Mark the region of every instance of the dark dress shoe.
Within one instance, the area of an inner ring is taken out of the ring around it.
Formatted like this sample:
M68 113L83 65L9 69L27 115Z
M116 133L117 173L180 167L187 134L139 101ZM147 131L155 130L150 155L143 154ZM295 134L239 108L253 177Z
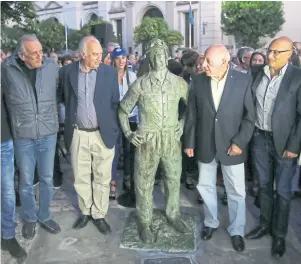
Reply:
M61 232L60 226L54 221L50 219L44 222L40 222L40 226L48 232L53 234L57 234L57 233Z
M87 215L83 215L83 214L79 216L74 223L72 227L74 229L79 229L84 228L87 224L89 220L89 216Z
M286 247L284 238L281 238L273 237L272 246L272 255L276 258L278 259L281 258L284 254L286 250Z
M105 234L109 234L111 233L111 229L109 225L107 223L104 218L99 218L101 219L93 219L93 221L95 225L99 231L100 233Z
M234 235L236 236L231 236L232 244L232 245L234 249L235 250L239 252L244 251L245 247L245 245L244 241L242 237L238 235Z
M212 238L213 232L217 230L217 228L205 227L207 226L205 226L202 232L202 235L201 236L203 240L210 240Z
M261 226L259 226L253 230L246 235L246 238L249 239L258 239L270 233L270 232L269 228Z
M22 234L25 239L32 240L34 237L36 233L35 229L36 225L36 222L25 222L23 225L22 230Z
M27 255L26 251L22 248L18 242L15 237L10 239L5 239L1 238L1 249L5 251L8 251L14 258L19 259L24 259L28 256Z

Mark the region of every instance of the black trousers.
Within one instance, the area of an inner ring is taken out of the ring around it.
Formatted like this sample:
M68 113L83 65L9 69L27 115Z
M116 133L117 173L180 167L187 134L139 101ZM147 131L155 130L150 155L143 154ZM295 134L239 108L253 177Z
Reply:
M260 189L259 194L259 198L261 210L260 222L262 226L271 228L272 233L274 236L284 238L287 234L290 208L292 179L293 179L295 172L297 159L288 159L278 155L275 148L272 135L271 135L260 130L256 129L252 141L252 157L254 164L255 172L258 176ZM274 179L276 184L276 193L274 196Z
M59 180L61 179L63 174L62 174L60 170L60 166L59 149L59 141L57 141L56 146L54 161L54 165L53 178L54 181ZM56 139L59 140L59 139L60 138Z
M123 133L122 134L122 138L123 156L123 163L124 175L130 175L132 178L134 174L134 158L135 146L129 142L127 138L125 137ZM137 130L137 123L133 122L130 122L130 127L133 132Z

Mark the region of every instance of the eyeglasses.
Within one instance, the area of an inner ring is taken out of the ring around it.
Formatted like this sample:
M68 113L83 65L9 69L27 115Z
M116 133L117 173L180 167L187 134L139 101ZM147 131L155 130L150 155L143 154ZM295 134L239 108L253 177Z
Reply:
M282 53L287 52L292 50L282 50L284 51L273 50L267 49L267 54L273 53L275 57L276 56L280 55Z

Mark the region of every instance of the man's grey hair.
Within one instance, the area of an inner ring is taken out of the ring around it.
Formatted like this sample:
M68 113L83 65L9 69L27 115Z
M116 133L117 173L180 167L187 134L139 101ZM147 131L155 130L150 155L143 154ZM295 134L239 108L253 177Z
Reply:
M36 35L34 34L26 34L24 35L18 40L16 49L17 53L27 54L27 52L25 48L24 43L27 41L36 41L40 42L39 41Z
M245 57L246 53L251 51L254 52L254 49L250 47L242 47L242 49L241 47L237 53L237 58L238 58L240 63L243 63L242 59Z
M85 37L80 41L79 46L79 51L87 52L87 43L88 41L92 41L97 42L100 46L100 43L97 38L96 38L93 36L87 36Z

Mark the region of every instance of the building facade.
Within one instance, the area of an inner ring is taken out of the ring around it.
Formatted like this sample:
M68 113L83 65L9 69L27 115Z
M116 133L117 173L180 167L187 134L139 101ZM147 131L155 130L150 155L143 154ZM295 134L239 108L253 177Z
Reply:
M136 48L133 38L133 32L135 27L139 25L145 16L154 17L162 17L167 21L169 28L180 32L184 37L183 45L178 48L192 47L203 53L207 47L215 43L228 45L232 45L232 37L224 35L221 30L221 25L220 18L222 1L192 1L191 4L194 17L194 24L189 35L189 1L81 1L77 2L73 1L35 1L36 10L40 20L52 18L63 24L67 24L69 28L75 29L79 29L90 20L94 20L100 18L109 22L113 25L114 32L120 44L130 52L137 52L141 55L142 49L141 44ZM283 30L277 34L286 35L296 41L301 41L301 17L294 13L301 9L301 2L292 2L288 1L284 3L285 18L286 22L283 27ZM189 42L189 36L192 38Z

